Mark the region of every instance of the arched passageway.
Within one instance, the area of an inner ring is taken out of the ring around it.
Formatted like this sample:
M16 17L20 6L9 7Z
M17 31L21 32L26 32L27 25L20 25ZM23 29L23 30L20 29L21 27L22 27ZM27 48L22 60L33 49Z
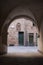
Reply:
M37 31L37 28L32 19L32 20L26 17L21 17L21 18L18 18L12 21L12 23L9 25L7 33L8 32L8 36L7 36L8 53L10 53L13 52L14 53L15 50L16 52L23 52L24 49L24 52L27 52L28 53L28 52L36 52L37 49L37 47L36 47L38 43L38 31ZM10 50L10 49L12 49ZM11 51L12 50L12 51Z
M7 31L9 26L13 20L18 18L19 17L25 17L31 19L33 21L37 28L38 30L37 22L35 18L33 13L26 7L18 7L16 8L12 11L11 12L7 18L4 24L3 24L1 33L2 39L2 45L4 49L2 49L4 53L5 52L6 54L7 50L7 36L8 32ZM38 46L40 46L39 43Z

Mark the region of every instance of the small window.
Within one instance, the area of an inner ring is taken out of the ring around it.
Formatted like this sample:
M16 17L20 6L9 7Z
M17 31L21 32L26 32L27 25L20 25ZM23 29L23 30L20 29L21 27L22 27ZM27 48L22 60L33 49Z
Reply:
M20 31L21 29L21 24L19 23L17 23L16 28L17 31Z
M35 26L34 22L33 25L34 26Z

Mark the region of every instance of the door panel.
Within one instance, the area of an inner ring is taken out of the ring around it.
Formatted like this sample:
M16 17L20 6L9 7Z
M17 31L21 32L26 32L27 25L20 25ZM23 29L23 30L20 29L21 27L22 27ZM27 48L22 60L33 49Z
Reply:
M32 46L34 45L34 33L29 33L29 45Z
M19 37L18 39L19 41L19 45L24 45L24 32L20 32L18 33Z

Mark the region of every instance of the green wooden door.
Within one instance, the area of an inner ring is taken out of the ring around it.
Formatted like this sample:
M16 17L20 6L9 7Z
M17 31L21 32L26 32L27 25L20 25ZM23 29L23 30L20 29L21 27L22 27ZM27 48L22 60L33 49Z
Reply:
M24 45L24 32L19 32L18 35L19 39L18 37L19 43L19 45Z
M29 33L29 45L32 46L34 45L34 34L33 33Z

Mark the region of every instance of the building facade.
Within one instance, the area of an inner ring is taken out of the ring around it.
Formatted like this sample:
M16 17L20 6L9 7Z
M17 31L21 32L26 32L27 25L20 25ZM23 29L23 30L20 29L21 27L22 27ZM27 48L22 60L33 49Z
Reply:
M8 45L21 46L36 46L37 44L37 36L38 32L36 27L33 22L33 21L25 19L26 18L19 18L13 21L12 22L9 26L8 30L7 43Z

